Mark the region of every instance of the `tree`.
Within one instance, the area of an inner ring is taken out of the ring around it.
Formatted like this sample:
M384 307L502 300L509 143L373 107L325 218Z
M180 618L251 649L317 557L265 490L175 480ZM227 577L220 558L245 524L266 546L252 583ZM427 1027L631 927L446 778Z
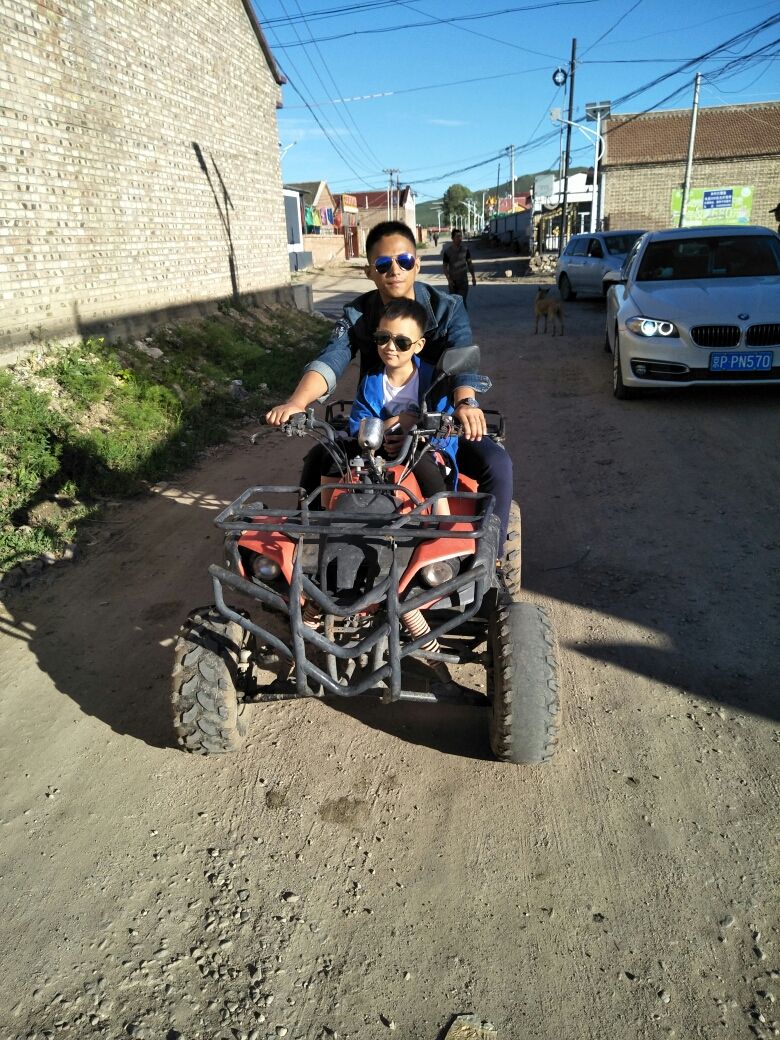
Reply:
M450 186L443 194L443 206L445 219L451 226L456 217L460 220L465 219L467 212L467 208L464 204L467 199L472 200L474 195L468 188L461 184L456 183Z

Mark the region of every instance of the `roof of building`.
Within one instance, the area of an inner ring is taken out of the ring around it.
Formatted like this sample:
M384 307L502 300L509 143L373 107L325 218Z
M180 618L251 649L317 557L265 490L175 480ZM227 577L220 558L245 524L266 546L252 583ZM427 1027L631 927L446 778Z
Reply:
M282 85L286 84L287 80L277 66L269 45L258 20L250 0L242 0L242 3L259 43L268 64L270 70L278 85Z
M296 190L311 197L313 201L315 199L320 188L323 183L322 181L314 181L312 182L301 182L285 184L285 187L291 189Z
M780 102L764 104L699 108L693 159L703 160L730 159L766 155L780 154ZM618 115L607 118L603 124L606 147L603 165L608 167L686 161L691 123L691 109L668 111Z
M363 209L367 208L371 209L383 207L387 205L387 189L379 191L367 191L363 190L355 191L351 191L347 193L353 195L357 200L357 205L359 209ZM401 189L400 196L400 205L404 207L412 194L410 185ZM395 188L392 193L395 197Z

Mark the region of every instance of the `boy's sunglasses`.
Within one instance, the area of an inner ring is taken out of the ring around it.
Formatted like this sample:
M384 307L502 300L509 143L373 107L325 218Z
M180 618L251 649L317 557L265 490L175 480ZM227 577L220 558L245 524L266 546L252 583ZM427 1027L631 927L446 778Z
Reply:
M395 336L388 331L383 330L379 330L374 333L374 340L378 347L386 345L391 341L398 351L405 352L411 349L419 340L412 341L408 336L402 335Z
M416 256L410 253L406 252L393 257L389 256L380 256L372 263L378 274L387 274L391 269L394 260L399 268L407 272L412 270L416 263Z

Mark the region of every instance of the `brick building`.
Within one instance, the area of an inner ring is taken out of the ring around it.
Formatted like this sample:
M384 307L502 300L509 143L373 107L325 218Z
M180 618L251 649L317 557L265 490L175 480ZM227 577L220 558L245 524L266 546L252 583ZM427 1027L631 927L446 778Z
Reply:
M296 182L286 186L299 192L301 196L302 216L304 230L303 243L304 250L310 253L314 264L324 265L337 260L345 258L344 239L341 232L338 200L331 192L326 181Z
M411 187L407 186L399 191L393 190L388 201L388 191L355 191L351 193L356 202L359 224L365 235L377 224L388 219L397 219L405 223L414 231L416 227L416 201Z
M144 0L105 0L99 6L86 0L0 0L0 144L0 352L34 337L67 337L99 330L132 336L162 317L207 309L236 294L268 294L273 299L291 298L276 115L282 79L248 0L215 0L187 7Z
M690 109L610 116L604 123L605 152L603 166L605 194L603 209L605 221L610 228L644 228L652 230L678 225L673 212L673 193L677 192L677 210L679 214L679 193L684 181L691 120ZM727 199L744 199L743 209L731 220L775 227L770 211L780 200L780 102L699 109L691 181L692 193L709 193L713 209ZM685 223L700 223L703 210ZM723 219L730 219L723 208Z

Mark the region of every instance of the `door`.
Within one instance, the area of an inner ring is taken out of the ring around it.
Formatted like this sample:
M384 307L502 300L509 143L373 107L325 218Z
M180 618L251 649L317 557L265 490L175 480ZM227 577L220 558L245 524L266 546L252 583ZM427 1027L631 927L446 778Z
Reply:
M582 270L583 285L581 290L591 293L600 295L602 291L602 281L607 267L604 255L604 249L600 239L591 236L587 241L587 248L586 257Z

